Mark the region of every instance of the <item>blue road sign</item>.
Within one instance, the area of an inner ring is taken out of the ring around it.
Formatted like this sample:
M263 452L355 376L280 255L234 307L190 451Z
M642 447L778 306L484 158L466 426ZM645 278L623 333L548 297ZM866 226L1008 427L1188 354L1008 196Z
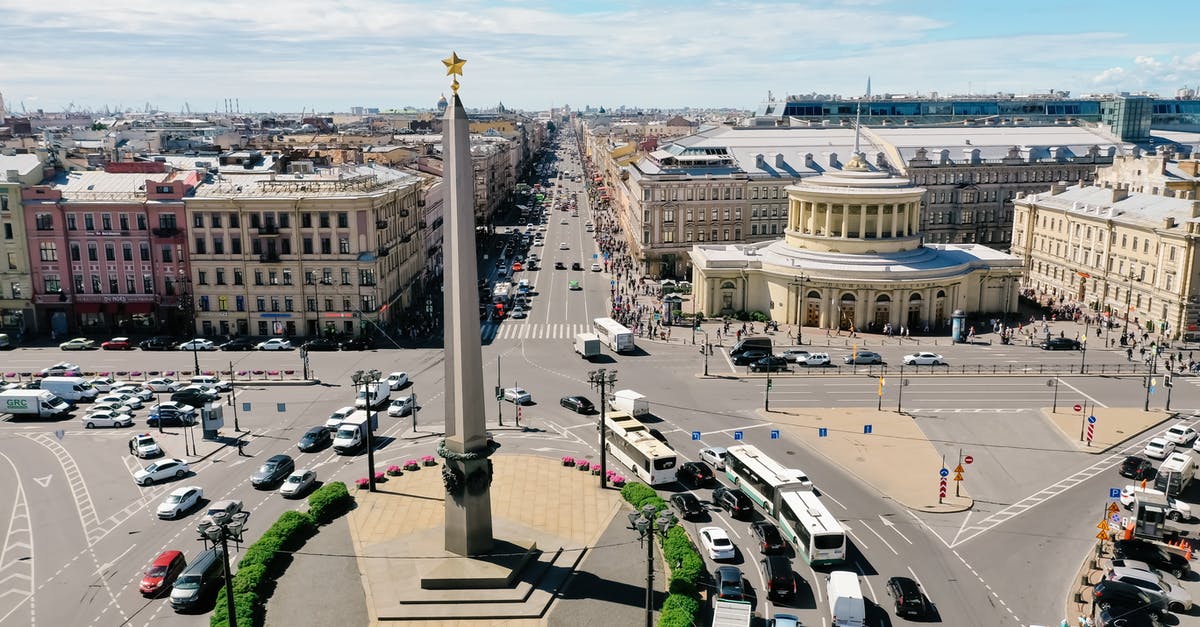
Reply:
M1109 488L1109 499L1119 499L1121 494L1121 488Z
M1149 389L1150 394L1154 394L1156 390L1156 386L1151 386Z
M594 253L592 255L592 259L597 259L599 257L598 254Z
M828 429L824 427L819 427L818 430L818 436L821 437L827 437L828 433Z
M873 430L873 426L870 424L865 424L863 429L863 433L866 434L871 434Z
M242 411L248 412L251 411L251 403L249 402L243 402L242 405Z
M286 404L284 403L277 403L277 412L282 413L286 411Z
M741 441L743 438L743 432L739 430L740 431L735 431L733 432L733 436L736 441Z
M1087 419L1088 424L1092 424L1096 423L1097 419L1094 415L1090 415Z
M778 429L774 429L770 431L770 438L773 439L779 439L780 437L780 432Z
M616 286L614 285L616 284L615 280L610 280L610 287Z
M949 470L945 468L941 468L943 469L940 469L939 474L941 477L947 477L949 474Z
M691 434L691 439L695 441L697 441L701 439L701 432L699 431L692 431Z

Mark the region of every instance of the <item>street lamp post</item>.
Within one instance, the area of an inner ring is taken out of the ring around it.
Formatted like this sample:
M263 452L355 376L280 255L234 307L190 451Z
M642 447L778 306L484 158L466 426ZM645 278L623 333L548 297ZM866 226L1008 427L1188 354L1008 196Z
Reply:
M1149 398L1151 391L1154 386L1154 374L1156 370L1158 350L1157 343L1152 342L1150 346L1150 356L1147 361L1148 365L1148 369L1145 381L1145 391L1144 411L1148 411L1149 402Z
M647 567L645 601L645 627L653 627L654 591L653 587L654 573L654 558L653 541L656 536L665 538L667 533L676 523L675 517L669 512L658 513L655 505L646 505L638 512L634 512L627 514L631 524L629 528L637 531L639 535L639 541L644 543L646 548Z
M1127 334L1128 332L1129 314L1131 302L1132 283L1134 279L1134 275L1131 270L1127 277L1128 281L1127 287L1125 308L1124 315L1125 320L1123 333Z
M1056 413L1057 402L1058 386L1059 379L1057 376L1047 381L1047 385L1054 388L1054 393L1052 409L1052 413Z
M797 344L803 347L802 332L804 324L804 319L806 314L805 307L801 307L806 303L806 298L804 294L806 289L806 285L809 280L807 275L802 274L796 279L799 281L800 291L797 300Z
M210 541L215 545L219 543L221 547L227 607L228 627L237 627L237 621L229 559L228 540L232 538L236 542L241 542L249 512L242 511L230 516L222 515L214 516L214 521L204 521L197 528L203 539Z
M372 369L368 371L355 371L351 376L352 380L356 386L361 383L366 403L367 420L365 437L366 441L369 491L376 492L371 417L372 405L370 391L370 385L379 383L381 376L380 371Z
M712 347L709 341L709 336L708 331L704 331L705 338L705 342L701 352L704 354L704 375L705 377L709 376L708 363L708 357L711 351Z
M607 479L606 419L607 389L616 383L616 370L609 371L602 368L588 373L588 381L594 389L598 389L600 393L600 410L598 430L599 434L601 467L600 472L600 480L601 488L605 488Z
M194 365L194 374L199 376L200 372L198 360L198 345L195 341L195 309L194 296L189 288L190 280L182 277L179 281L182 291L179 305L180 311L188 316L189 333L192 349Z

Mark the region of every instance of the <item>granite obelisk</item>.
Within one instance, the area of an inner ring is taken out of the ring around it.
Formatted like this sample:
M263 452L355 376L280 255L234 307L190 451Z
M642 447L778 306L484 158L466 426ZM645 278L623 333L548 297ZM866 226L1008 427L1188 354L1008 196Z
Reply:
M458 94L459 83L455 77L452 84L452 99L443 117L443 176L447 193L444 212L444 246L445 378L446 434L443 473L447 488L445 500L445 550L460 555L482 555L493 549L492 518L489 493L491 473L486 429L478 300L474 207L474 175L469 140L469 120ZM453 55L444 61L448 75L461 75L465 60Z

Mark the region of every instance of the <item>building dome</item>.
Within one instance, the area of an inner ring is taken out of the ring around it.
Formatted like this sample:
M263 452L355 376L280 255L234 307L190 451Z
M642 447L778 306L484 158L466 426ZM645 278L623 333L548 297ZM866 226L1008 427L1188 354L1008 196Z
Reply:
M437 102L436 107L439 113L444 113L448 106L448 101L443 93Z

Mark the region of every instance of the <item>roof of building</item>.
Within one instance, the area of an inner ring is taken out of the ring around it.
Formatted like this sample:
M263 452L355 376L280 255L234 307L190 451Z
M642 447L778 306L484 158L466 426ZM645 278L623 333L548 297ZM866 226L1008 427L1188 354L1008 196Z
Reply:
M114 173L102 171L75 171L61 174L51 182L52 188L60 191L65 199L91 200L105 198L115 199L122 198L145 198L147 181L160 182L171 180L177 175L173 172L155 173Z
M1175 218L1176 228L1186 222L1200 222L1200 217L1196 216L1199 201L1154 194L1131 192L1096 186L1072 186L1057 194L1049 191L1014 200L1018 204L1033 204L1040 208L1058 209L1072 214L1140 226L1149 226L1162 229L1165 218Z
M282 174L221 174L207 178L205 182L197 187L194 195L199 198L221 198L242 197L267 198L355 197L372 194L381 190L419 184L422 179L410 173L375 164L348 165L329 168L319 168L310 173Z
M1102 155L1114 154L1122 150L1125 144L1096 130L1077 126L1025 126L981 127L950 126L946 127L872 127L869 132L895 147L906 162L916 156L916 151L922 148L927 150L927 158L938 161L937 152L948 149L950 162L960 163L969 160L971 151L978 150L980 158L986 160L998 160L1007 156L1012 147L1027 149L1034 161L1054 160L1051 149L1055 147L1065 149L1061 156L1068 158L1087 155L1094 145Z
M33 154L18 154L14 155L0 155L0 178L3 178L3 174L8 171L13 170L17 171L20 176L24 176L42 168L42 163L38 156Z

